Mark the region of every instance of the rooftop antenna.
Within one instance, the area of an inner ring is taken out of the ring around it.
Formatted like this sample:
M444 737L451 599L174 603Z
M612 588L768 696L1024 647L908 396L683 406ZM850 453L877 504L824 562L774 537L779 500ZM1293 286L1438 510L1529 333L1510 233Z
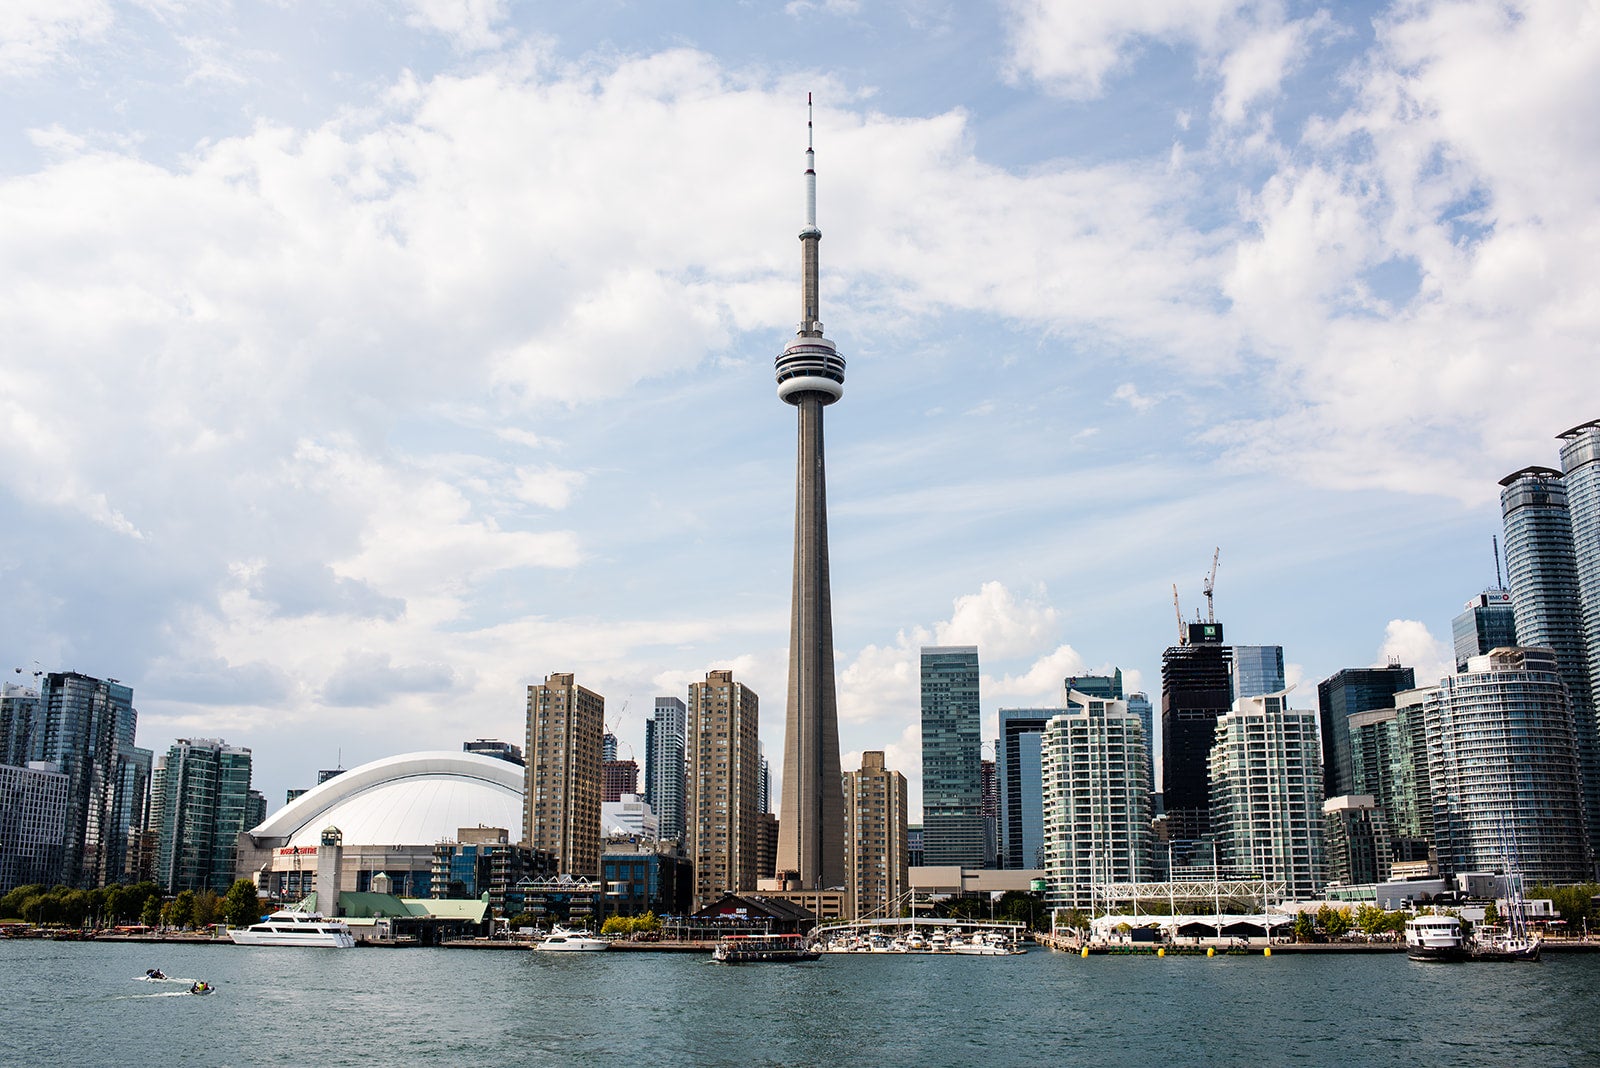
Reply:
M1216 575L1220 557L1220 546L1215 549L1211 570L1204 581L1203 593L1207 603L1207 623L1215 623L1213 604L1213 595Z
M1173 602L1177 621L1180 646L1187 645L1187 635L1179 601L1178 589L1175 582L1172 587L1173 593Z
M1500 558L1497 535L1492 535L1492 541L1494 554L1496 577L1496 589L1505 589L1504 583L1502 579L1502 575Z

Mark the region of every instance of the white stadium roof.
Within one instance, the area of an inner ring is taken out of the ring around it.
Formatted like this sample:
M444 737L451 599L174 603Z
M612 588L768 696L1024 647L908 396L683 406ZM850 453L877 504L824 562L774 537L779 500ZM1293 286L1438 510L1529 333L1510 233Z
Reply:
M330 825L340 828L344 845L430 845L442 839L454 840L461 828L483 826L507 828L513 841L520 840L523 820L523 767L505 761L466 752L426 751L384 758L349 770L308 791L248 832L255 838L284 839L289 846L319 845L321 832Z

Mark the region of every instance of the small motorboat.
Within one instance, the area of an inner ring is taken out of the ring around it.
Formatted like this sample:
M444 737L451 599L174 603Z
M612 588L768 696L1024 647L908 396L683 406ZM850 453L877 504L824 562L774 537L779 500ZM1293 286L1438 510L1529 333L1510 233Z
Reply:
M215 988L214 986L204 981L196 981L189 989L188 993L192 995L201 996L208 995L214 992Z

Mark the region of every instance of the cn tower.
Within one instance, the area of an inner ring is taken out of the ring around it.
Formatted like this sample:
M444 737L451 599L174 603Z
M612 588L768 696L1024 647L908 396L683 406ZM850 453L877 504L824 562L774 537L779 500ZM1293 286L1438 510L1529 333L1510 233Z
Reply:
M811 890L845 885L844 822L831 612L824 457L823 409L842 397L845 362L832 342L823 336L818 297L818 249L821 233L816 224L816 180L811 130L811 101L808 93L808 142L805 159L805 224L801 231L801 317L797 334L775 360L778 398L798 409L798 435L792 614L782 793L776 868L787 888Z

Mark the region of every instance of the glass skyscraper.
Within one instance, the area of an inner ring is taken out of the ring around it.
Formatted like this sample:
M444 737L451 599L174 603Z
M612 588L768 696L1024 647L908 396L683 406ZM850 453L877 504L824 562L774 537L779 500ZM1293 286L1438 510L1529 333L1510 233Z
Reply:
M1349 668L1341 670L1318 685L1318 699L1323 747L1323 793L1328 798L1373 791L1356 789L1353 777L1349 725L1349 716L1377 709L1394 707L1396 693L1415 687L1414 670L1395 664L1382 668Z
M70 886L93 888L120 880L124 875L130 821L144 806L142 792L148 789L149 752L134 747L137 714L132 705L132 689L113 680L101 680L74 672L51 673L42 676L38 722L33 732L33 759L57 763L69 781L62 878Z
M1553 653L1546 649L1520 648L1473 658L1467 672L1445 677L1438 688L1427 692L1424 704L1435 834L1441 870L1447 873L1502 870L1520 873L1531 882L1568 883L1583 881L1590 869L1582 815L1576 750L1568 696Z
M978 650L976 646L924 647L921 651L921 708L923 792L924 860L928 866L950 865L982 869L985 859L985 841L981 802L981 729Z
M660 821L659 835L663 839L681 839L684 834L684 807L687 707L683 701L674 697L656 697L653 715L646 721L645 799Z
M1323 798L1317 773L1320 762L1317 716L1313 712L1285 709L1283 693L1238 699L1232 710L1217 721L1215 743L1210 754L1211 826L1217 846L1219 867L1232 872L1285 883L1290 900L1305 900L1319 896L1326 882L1323 849Z
M1001 867L1011 870L1035 868L1042 864L1043 831L1041 739L1049 719L1062 713L1060 708L1001 708L999 712L999 737L996 762L999 779L1001 810Z
M1571 699L1573 724L1579 756L1585 816L1592 850L1600 851L1600 734L1591 684L1591 659L1597 651L1586 643L1578 559L1569 509L1568 486L1559 471L1534 465L1512 473L1500 481L1508 580L1512 596L1519 645L1552 650ZM1584 468L1592 474L1592 463Z
M1129 713L1125 702L1075 693L1069 695L1069 711L1051 717L1042 738L1042 778L1048 802L1043 821L1043 851L1048 905L1093 910L1102 885L1138 882L1147 878L1150 844L1149 796L1142 779L1146 744L1139 718Z
M1510 590L1496 587L1488 589L1467 603L1463 612L1452 620L1452 636L1456 671L1463 671L1470 657L1486 654L1496 648L1513 647L1518 645L1514 609Z
M170 892L208 889L224 894L233 882L238 837L251 826L256 807L251 800L252 750L229 745L220 739L178 739L169 749L165 764L160 832L155 877Z
M1422 703L1424 691L1410 690L1396 696L1394 707L1355 713L1347 719L1352 769L1350 795L1371 795L1387 819L1395 861L1427 861L1433 841L1433 816Z
M1163 652L1162 683L1163 790L1169 841L1192 842L1210 835L1210 784L1209 759L1218 719L1230 710L1233 697L1232 649L1223 643L1223 628L1219 622L1187 624L1183 642Z
M1284 659L1282 647L1273 645L1234 645L1233 649L1234 681L1234 699L1282 692L1285 688Z

